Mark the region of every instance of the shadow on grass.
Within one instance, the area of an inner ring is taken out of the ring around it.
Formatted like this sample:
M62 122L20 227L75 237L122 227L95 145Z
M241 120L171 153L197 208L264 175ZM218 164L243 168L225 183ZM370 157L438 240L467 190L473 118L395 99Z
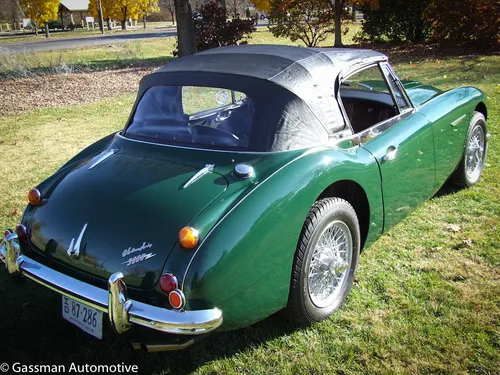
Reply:
M494 49L485 49L475 45L454 46L450 45L440 45L437 43L393 43L368 42L370 43L364 43L354 46L354 48L364 48L376 50L387 54L390 58L399 62L404 62L434 59L442 59L462 57L469 59L473 58L477 59L482 56L491 55L498 55L500 52L498 48Z
M71 364L121 364L138 365L140 373L148 374L159 373L188 374L204 364L217 359L231 356L262 345L276 337L292 332L296 329L284 322L279 315L275 315L249 327L235 331L212 334L183 351L148 353L133 350L129 341L135 333L131 330L124 335L117 335L111 332L105 314L103 323L104 335L102 340L95 339L63 319L61 315L61 296L29 281L16 285L9 281L5 271L0 273L0 298L2 305L0 312L0 319L2 323L0 343L1 362L31 364L64 364L67 370ZM150 330L140 330L142 335ZM158 337L151 331L154 338Z
M435 194L431 199L439 198L445 196L454 194L462 190L462 188L461 188L454 183L451 179L448 179L444 184Z

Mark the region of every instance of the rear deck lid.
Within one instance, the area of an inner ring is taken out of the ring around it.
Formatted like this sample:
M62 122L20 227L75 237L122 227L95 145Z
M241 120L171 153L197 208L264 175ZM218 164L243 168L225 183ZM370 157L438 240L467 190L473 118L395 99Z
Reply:
M175 162L131 154L120 151L91 169L92 159L76 168L65 176L54 189L45 204L35 210L30 224L31 241L36 248L58 261L83 272L105 279L115 272L122 271L128 286L149 290L156 284L168 256L178 237L179 230L190 222L227 188L227 180L222 176L212 171L204 175L189 186L184 186L204 165L194 167ZM79 255L69 255L70 244L74 251L78 245Z

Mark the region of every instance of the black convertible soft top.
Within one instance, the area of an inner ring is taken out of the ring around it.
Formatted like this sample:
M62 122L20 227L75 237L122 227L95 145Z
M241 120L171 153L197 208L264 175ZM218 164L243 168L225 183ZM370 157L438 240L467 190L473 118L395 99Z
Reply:
M143 78L140 85L138 100L151 86L162 85L216 85L233 89L256 88L263 91L272 89L269 85L278 86L292 93L308 107L315 116L308 116L307 120L298 120L303 110L296 106L285 108L284 117L292 113L293 121L282 121L275 133L286 141L272 149L277 150L311 146L325 143L331 135L344 129L345 124L336 99L335 87L339 74L345 74L369 63L388 60L384 54L369 50L342 48L308 48L278 45L247 45L212 49L190 56L174 60L162 68ZM304 138L304 133L312 135Z
M286 72L292 72L295 76L299 76L304 80L324 80L324 67L328 67L330 76L336 76L339 72L369 61L382 61L388 58L383 54L370 50L343 48L308 48L280 45L244 45L226 47L207 50L188 57L175 60L160 69L156 73L167 72L184 72L183 71L240 75L273 81L292 91L295 85L287 79Z

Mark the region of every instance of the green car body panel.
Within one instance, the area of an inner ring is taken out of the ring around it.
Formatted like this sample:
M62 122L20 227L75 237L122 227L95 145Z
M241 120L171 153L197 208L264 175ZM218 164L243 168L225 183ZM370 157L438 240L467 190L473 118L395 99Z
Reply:
M96 284L103 285L111 273L123 271L126 284L137 299L170 309L166 296L160 289L158 281L163 272L176 275L186 299L186 310L217 308L223 311L224 321L220 329L235 329L254 323L285 307L288 300L293 260L302 227L310 209L318 198L326 196L338 186L349 186L366 215L359 218L365 248L434 194L452 173L462 158L470 120L473 112L486 106L485 95L471 86L445 92L414 82L402 82L414 108L381 134L361 142L354 136L336 140L332 145L277 152L232 152L179 147L130 139L122 132L107 137L84 150L38 187L46 201L39 207L28 206L21 221L28 229L30 245L23 245L23 252L36 255L41 262L50 262L70 276L83 280L85 275L91 275ZM79 260L69 259L65 249L88 222L86 246ZM176 236L183 226L190 226L199 230L199 243L195 249L184 249ZM146 252L155 254L150 260L124 267L134 249L152 244ZM255 172L251 178L243 179L235 175L234 168L239 163L251 164ZM193 175L208 164L214 165L213 170L189 186L184 186ZM89 169L103 151L116 150L109 158ZM385 156L394 149L398 152L395 159L386 161Z

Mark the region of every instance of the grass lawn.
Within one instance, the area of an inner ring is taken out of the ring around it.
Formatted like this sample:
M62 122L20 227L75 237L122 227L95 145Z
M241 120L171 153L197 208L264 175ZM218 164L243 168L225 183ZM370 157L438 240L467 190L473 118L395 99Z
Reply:
M0 78L18 77L65 72L73 72L121 68L134 65L148 65L168 62L173 58L172 53L175 48L175 38L154 38L142 41L122 43L111 43L106 45L95 47L74 48L69 50L28 53L14 53L0 49Z
M102 46L75 48L67 50L50 51L30 53L13 53L1 48L0 43L0 78L26 76L35 74L69 72L77 71L111 69L140 64L154 64L166 62L173 58L172 53L176 47L176 37L164 37L123 43L112 43ZM268 43L295 45L299 46L304 45L299 41L293 42L285 38L274 38L266 27L259 27L247 42L254 44L270 44ZM343 37L344 43L348 45L353 43L352 38L360 28L360 23L348 24L348 31ZM333 45L334 40L332 35L320 45L327 46Z
M305 329L293 330L276 315L243 330L214 335L183 352L146 354L132 351L126 347L126 337L107 333L102 341L95 340L61 318L60 296L30 282L18 286L8 283L5 271L0 273L0 333L1 362L57 364L63 363L138 364L141 373L170 374L194 373L199 374L386 374L391 373L498 374L500 359L500 230L500 140L500 56L467 56L430 60L420 56L392 61L401 78L410 78L446 89L460 85L474 85L485 91L489 98L489 150L483 178L475 188L460 191L444 190L366 250L361 259L357 277L358 283L343 308L326 321ZM128 95L89 104L76 105L61 109L43 109L21 115L0 117L0 196L0 228L15 226L26 203L26 192L53 172L67 159L88 144L122 127L135 97ZM460 233L447 230L447 224L459 224L463 229ZM140 48L158 47L158 41L149 41ZM472 240L471 248L463 243L466 239Z

